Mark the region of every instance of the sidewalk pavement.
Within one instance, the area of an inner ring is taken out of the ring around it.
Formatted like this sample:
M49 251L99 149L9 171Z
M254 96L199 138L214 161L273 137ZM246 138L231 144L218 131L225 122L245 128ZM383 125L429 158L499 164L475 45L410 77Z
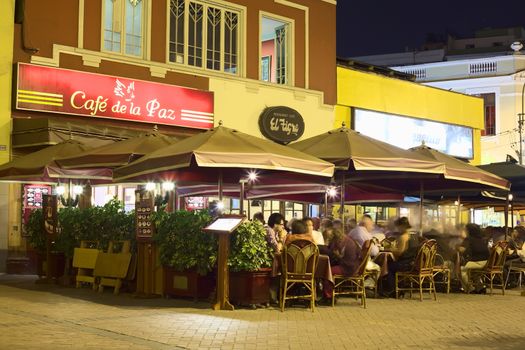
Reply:
M525 298L516 290L508 291L505 296L493 295L438 294L438 302L427 297L422 303L417 299L369 299L364 310L354 298L342 298L335 307L318 307L314 313L303 307L288 308L283 314L276 308L251 310L243 309L232 311L211 311L209 303L172 299L138 299L126 294L115 296L109 291L100 294L88 288L78 289L49 285L35 284L36 276L0 275L0 349L301 349L517 349L525 349L525 324L524 320Z

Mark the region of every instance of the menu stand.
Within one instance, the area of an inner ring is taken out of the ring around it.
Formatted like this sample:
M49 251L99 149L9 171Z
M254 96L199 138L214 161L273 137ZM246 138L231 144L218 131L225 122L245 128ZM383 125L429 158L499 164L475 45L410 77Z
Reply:
M228 269L229 241L229 235L245 220L245 216L233 215L223 215L215 220L209 225L203 229L204 231L218 235L219 241L218 253L217 286L216 300L212 307L215 310L234 310L234 306L229 303L229 273Z

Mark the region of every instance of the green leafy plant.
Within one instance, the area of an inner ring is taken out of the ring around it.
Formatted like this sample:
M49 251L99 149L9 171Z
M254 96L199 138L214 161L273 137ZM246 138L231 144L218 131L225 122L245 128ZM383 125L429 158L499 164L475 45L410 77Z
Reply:
M237 228L230 238L230 251L228 263L231 272L248 271L256 271L262 268L271 267L273 259L273 252L267 243L265 238L266 232L262 224L257 221L246 221Z
M42 209L33 210L29 216L27 224L24 227L25 234L28 236L28 242L36 251L41 252L45 252L46 248L46 238L45 233L43 227L43 213Z
M156 230L154 238L158 244L160 252L160 259L162 264L173 267L176 271L183 271L194 268L199 274L204 275L211 271L215 265L217 257L217 240L215 235L203 232L202 229L210 223L212 218L206 211L178 211L171 213L162 211L154 213L154 219Z

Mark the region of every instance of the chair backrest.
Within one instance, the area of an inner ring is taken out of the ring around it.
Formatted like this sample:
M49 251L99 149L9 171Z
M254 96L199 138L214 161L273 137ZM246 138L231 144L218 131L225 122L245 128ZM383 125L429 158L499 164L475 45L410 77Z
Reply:
M487 264L485 265L485 269L495 270L494 269L502 270L504 265L508 250L508 242L504 241L498 241L491 249L490 254L487 260Z
M428 240L423 242L419 249L414 262L413 270L422 273L432 273L434 265L435 258L437 251L437 244L435 240Z
M296 275L313 276L317 263L319 252L317 245L311 241L305 240L295 240L284 247L282 258L283 273Z
M371 249L373 244L372 240L366 240L361 248L361 257L362 259L360 264L356 272L357 277L358 276L362 276L365 272L366 268L370 255Z

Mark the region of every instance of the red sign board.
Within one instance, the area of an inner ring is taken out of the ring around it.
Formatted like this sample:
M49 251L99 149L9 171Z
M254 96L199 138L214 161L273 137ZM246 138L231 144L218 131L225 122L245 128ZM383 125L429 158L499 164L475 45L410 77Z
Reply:
M43 195L51 194L51 186L47 185L24 185L24 209L37 209L42 208L43 204Z
M203 129L213 128L214 97L212 92L204 91L169 85L119 77L19 63L16 99L16 109L29 110L94 117L107 118L178 126Z

